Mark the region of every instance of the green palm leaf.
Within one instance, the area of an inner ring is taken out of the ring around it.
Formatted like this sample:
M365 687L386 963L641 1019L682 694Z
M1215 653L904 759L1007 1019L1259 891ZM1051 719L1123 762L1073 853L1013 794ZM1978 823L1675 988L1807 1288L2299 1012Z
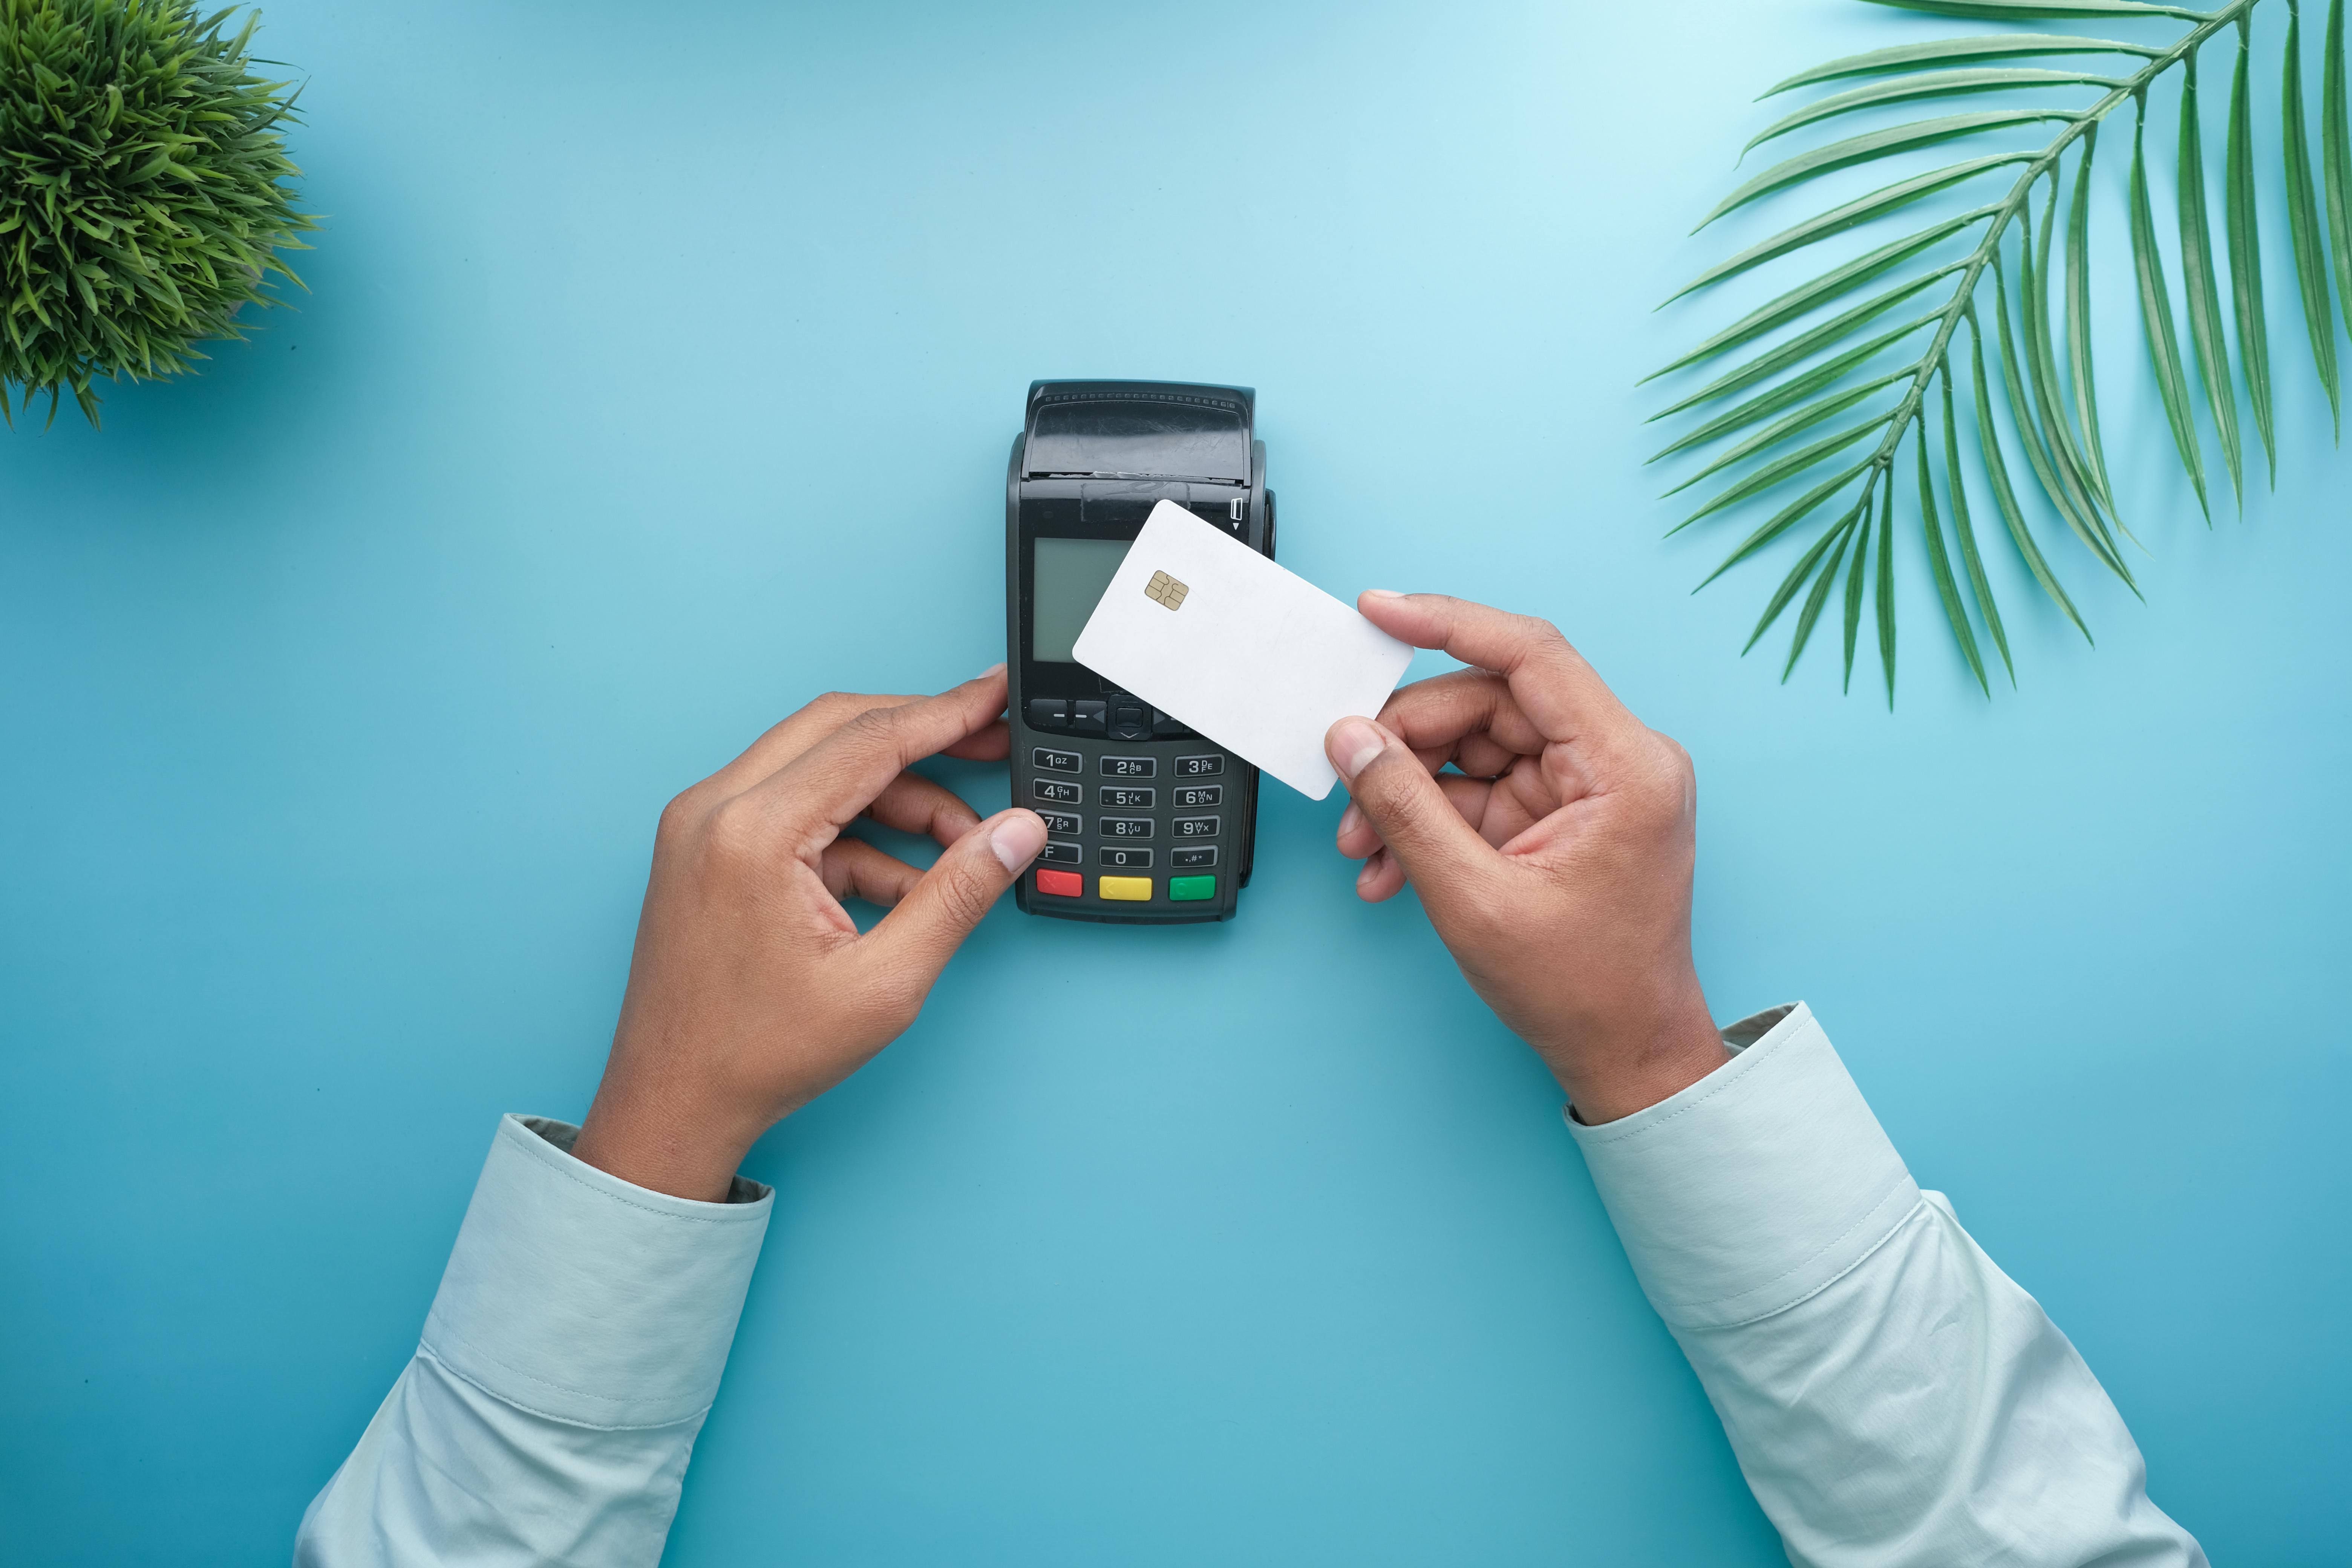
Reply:
M1924 72L1844 91L1816 101L1783 118L1751 139L1744 152L1795 129L1835 115L1918 98L1968 94L2061 85L2095 85L2110 88L2122 85L2116 78L2089 73L2011 68Z
M1979 612L1983 617L2014 687L2014 671L2003 626L1977 543L1968 503L1958 437L1950 372L1948 364L1939 377L1946 472L1955 522L1955 530Z
M2352 127L2347 129L2345 0L2331 0L2324 48L2322 130L2324 188L2334 272L2339 303L2352 321Z
M2084 138L2084 152L2077 166L2074 199L2070 208L2065 261L2068 366L2081 447L2104 502L2114 510L2097 413L2094 361L2091 350L2091 320L2087 261L2088 209L2096 127Z
M2273 484L2276 477L2266 324L2263 313L2260 250L2254 193L2249 89L2251 35L2250 17L2242 11L2238 17L2240 45L2232 78L2225 166L2226 227L2236 323L2252 413Z
M1856 135L1819 149L1786 159L1740 186L1704 217L1696 228L1703 228L1728 212L1772 192L1832 171L1984 132L2068 118L2063 112L2049 110L1994 110L1942 117Z
M1923 533L1938 596L1965 658L1980 685L1990 695L1985 671L1944 543L1928 458L1928 445L1924 429L1916 445L1919 501Z
M2287 205L2298 285L2315 368L2327 396L2333 423L2340 434L2339 384L2334 338L2334 318L2317 206L2307 151L2309 138L2305 123L2298 0L2289 0L2289 20L2284 45L2282 91L2283 145L2285 156Z
M1960 63L2030 56L2053 58L2085 54L2118 54L2154 58L2162 51L2137 44L2087 37L2037 34L2001 34L1892 47L1841 59L1789 77L1759 96L1759 100L1800 86L1852 76L1879 74L1931 66L1948 67Z
M1865 498L1862 529L1848 572L1844 594L1843 659L1843 689L1850 690L1853 667L1858 637L1865 566L1871 537L1871 521ZM1888 505L1893 501L1891 485L1887 493Z
M1871 0L1898 8L2013 23L2073 18L2180 24L2168 43L2024 30L1910 42L1842 58L1785 79L1763 96L1837 84L1765 125L1748 147L1860 122L1860 128L1787 156L1738 186L1698 226L1753 203L1785 201L1835 170L1885 170L1866 194L1815 211L1698 275L1675 300L1761 268L1827 256L1822 246L1922 204L1945 213L1926 226L1827 262L1654 374L1679 375L1744 347L1749 354L1665 399L1661 419L1705 409L1653 462L1737 437L1668 490L1713 487L1676 528L1718 522L1791 480L1807 488L1748 532L1699 585L1787 541L1801 542L1747 641L1751 648L1793 604L1800 605L1781 675L1786 680L1834 595L1843 600L1843 683L1849 687L1867 600L1890 707L1896 678L1896 576L1923 567L1967 675L1990 695L1985 637L2015 683L2012 652L1971 514L1969 489L1980 482L2019 563L2067 621L2090 635L2036 529L2036 511L2136 594L2099 410L2090 265L2096 129L2111 112L2133 106L2132 148L2124 200L2141 338L2181 469L2202 509L2206 493L2200 401L2236 494L2243 490L2241 397L2273 473L2280 428L2262 273L2252 26L2261 0L2231 0L2211 12L2127 0ZM2346 62L2345 0L2328 0L2314 159L2297 0L2284 0L2284 68L2277 110L2295 282L2317 378L2336 415L2340 395L2336 321L2352 325L2352 100ZM2197 70L2200 47L2227 27L2238 34L2221 156L2221 245L2215 246ZM2179 101L2172 210L2160 225L2144 142L2148 95L2169 88ZM1868 122L1920 101L1959 96L1997 107L1890 124ZM1897 498L1916 510L1920 562L1895 551ZM1878 410L1827 437L1819 429L1858 405ZM1921 171L1916 153L1950 148L1947 162ZM1907 440L1912 474L1898 487L1894 469ZM1911 319L1890 330L1877 323L1905 304ZM2018 134L2037 126L2038 144L2019 150ZM1931 432L1928 390L1941 392ZM2013 477L2012 450L2032 482ZM1974 396L1964 418L1960 379Z
M1837 569L1860 511L1856 509L1822 542L1834 542L1836 547L1825 566L1822 568L1801 611L1780 680L1785 683L1810 637L1812 629L1836 580ZM1751 647L1769 622L1760 623L1748 644ZM1800 564L1810 565L1813 553L1809 552L1807 560Z
M2184 468L2191 482L2201 509L2210 516L2201 453L2157 239L2145 166L2143 114L2135 122L2133 160L2129 180L2130 230L2144 327L2159 392Z

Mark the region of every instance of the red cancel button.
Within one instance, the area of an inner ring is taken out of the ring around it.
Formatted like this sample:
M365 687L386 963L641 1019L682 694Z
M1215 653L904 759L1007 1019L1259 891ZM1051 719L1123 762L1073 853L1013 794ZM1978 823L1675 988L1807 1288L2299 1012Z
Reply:
M1040 893L1073 898L1081 897L1085 889L1082 874L1066 871L1040 868L1035 873L1035 887Z

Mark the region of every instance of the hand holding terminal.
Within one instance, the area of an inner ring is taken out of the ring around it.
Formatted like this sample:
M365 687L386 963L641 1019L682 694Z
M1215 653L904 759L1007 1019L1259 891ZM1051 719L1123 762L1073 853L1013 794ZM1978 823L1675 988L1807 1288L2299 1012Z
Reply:
M723 1198L743 1154L766 1128L846 1077L910 1025L948 958L1045 844L1045 827L1034 812L1014 807L982 822L969 805L909 765L934 753L989 761L1006 756L1006 679L1002 665L942 694L923 698L827 694L773 727L725 768L680 795L663 811L618 1027L602 1082L573 1150L577 1158L640 1186L712 1202ZM921 871L842 831L859 816L937 839L943 853ZM852 895L892 910L861 935L840 902Z

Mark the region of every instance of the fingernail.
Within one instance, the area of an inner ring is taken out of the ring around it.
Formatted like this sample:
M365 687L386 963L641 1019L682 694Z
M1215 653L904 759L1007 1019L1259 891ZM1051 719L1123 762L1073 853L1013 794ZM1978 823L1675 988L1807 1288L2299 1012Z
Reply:
M1360 808L1351 801L1339 821L1337 831L1339 836L1345 837L1360 827L1364 820Z
M1350 781L1384 749L1385 741L1381 731L1369 720L1350 717L1338 721L1332 729L1328 744L1329 755L1343 779Z
M974 678L983 679L1007 670L1007 664L1003 661L999 661L980 672L978 676Z
M991 831L991 848L1009 873L1018 873L1040 852L1045 841L1046 831L1041 818L1024 810L1013 812Z
M1397 592L1384 589L1365 589L1361 596L1381 600L1391 600L1400 599L1407 595Z

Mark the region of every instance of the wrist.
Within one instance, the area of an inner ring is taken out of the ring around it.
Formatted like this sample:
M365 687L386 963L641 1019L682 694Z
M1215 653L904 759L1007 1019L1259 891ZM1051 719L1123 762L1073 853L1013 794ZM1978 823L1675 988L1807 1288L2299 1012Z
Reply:
M1647 1015L1612 1029L1581 1034L1571 1048L1544 1053L1580 1121L1591 1126L1619 1120L1673 1097L1732 1059L1701 997L1692 997L1665 1011Z
M619 1179L654 1192L705 1202L724 1202L741 1162L761 1131L731 1127L723 1119L701 1114L683 1106L643 1103L613 1092L610 1083L598 1090L572 1149L573 1157Z

